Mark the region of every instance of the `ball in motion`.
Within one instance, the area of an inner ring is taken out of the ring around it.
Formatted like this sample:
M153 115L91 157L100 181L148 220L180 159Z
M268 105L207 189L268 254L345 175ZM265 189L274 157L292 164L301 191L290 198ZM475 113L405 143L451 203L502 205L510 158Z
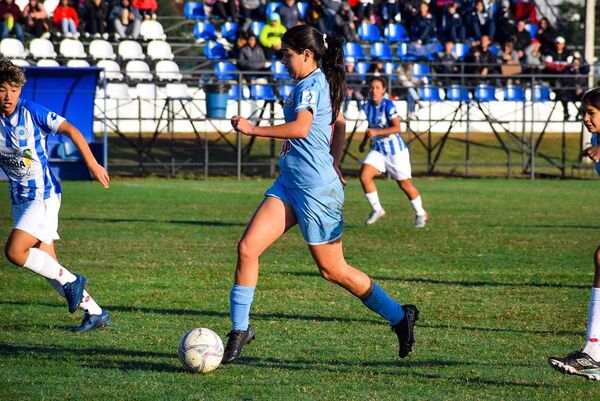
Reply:
M195 328L184 335L179 344L178 355L181 362L186 370L202 373L207 373L217 368L221 362L223 356L224 348L221 338L212 330L205 328Z

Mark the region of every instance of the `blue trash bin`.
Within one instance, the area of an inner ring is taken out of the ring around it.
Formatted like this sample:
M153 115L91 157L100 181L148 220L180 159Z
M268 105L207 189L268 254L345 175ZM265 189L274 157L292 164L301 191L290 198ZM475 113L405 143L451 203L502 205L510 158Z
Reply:
M229 86L221 83L209 84L204 86L204 89L206 97L206 114L209 119L225 119L226 116Z

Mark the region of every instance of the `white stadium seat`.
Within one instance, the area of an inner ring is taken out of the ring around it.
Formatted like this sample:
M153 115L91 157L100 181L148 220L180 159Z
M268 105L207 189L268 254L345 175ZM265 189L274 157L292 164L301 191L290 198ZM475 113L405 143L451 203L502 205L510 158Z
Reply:
M113 47L111 43L105 40L101 39L95 39L90 42L88 50L91 57L95 60L104 59L108 59L112 60L116 59L116 55L114 51Z
M158 98L158 92L156 84L152 83L138 83L136 86L136 97L140 99L149 99L153 100Z
M37 61L36 65L39 67L60 67L60 65L57 60L53 59L41 59Z
M160 60L156 65L155 69L157 77L161 80L180 81L182 78L182 74L180 73L179 66L174 62L170 60Z
M188 100L192 98L189 88L186 84L180 83L170 83L166 85L166 94L167 98L172 99L188 99Z
M54 45L48 39L36 38L30 42L29 51L32 56L37 59L44 58L52 59L57 57L57 53L55 52Z
M153 20L146 20L141 23L140 30L140 35L143 40L162 40L166 39L166 35L162 26L159 21Z
M8 58L18 58L23 59L27 57L27 52L24 47L23 43L17 39L13 38L5 38L0 41L0 54Z
M129 79L134 80L152 80L153 76L148 65L145 61L139 60L132 60L127 63L126 68L126 74Z
M21 59L11 59L10 61L15 65L21 67L26 67L30 66L30 64L27 60Z
M119 43L118 50L118 55L124 60L141 60L145 59L145 57L141 44L136 41L132 40L124 40Z
M130 99L129 88L127 84L123 83L108 83L106 86L106 97L113 99Z
M79 68L86 67L90 67L90 65L86 60L76 59L72 59L67 62L67 67L72 67Z
M63 57L68 58L86 58L87 55L84 49L83 43L78 40L74 39L63 39L60 44L59 52Z
M119 81L123 80L123 74L121 73L121 69L119 65L116 61L110 60L101 60L97 63L97 67L105 69L104 73L101 73L101 79L104 79L105 75L107 80L115 80Z
M147 49L147 54L151 60L172 60L174 57L170 44L168 42L161 40L154 40L150 42L149 41Z
M52 17L54 12L54 11L59 4L60 2L60 0L46 0L43 2L45 10L48 14L49 17Z

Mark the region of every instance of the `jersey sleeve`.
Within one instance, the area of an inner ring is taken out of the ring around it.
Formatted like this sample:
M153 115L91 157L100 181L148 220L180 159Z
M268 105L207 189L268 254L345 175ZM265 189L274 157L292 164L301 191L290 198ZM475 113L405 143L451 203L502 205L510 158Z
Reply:
M41 105L33 103L28 103L27 108L31 113L34 124L38 127L43 131L49 134L56 134L59 127L66 119L63 117Z
M297 113L303 110L307 110L311 111L315 116L317 111L318 92L313 80L309 82L305 80L299 83L294 93L295 98L294 101L296 106L294 111Z
M388 99L386 107L387 120L390 122L395 118L399 117L395 104L390 100Z

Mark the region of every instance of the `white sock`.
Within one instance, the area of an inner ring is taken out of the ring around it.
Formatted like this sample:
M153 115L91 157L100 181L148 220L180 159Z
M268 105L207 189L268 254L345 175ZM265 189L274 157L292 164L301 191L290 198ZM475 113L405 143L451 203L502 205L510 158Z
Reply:
M57 280L47 279L46 279L48 283L52 286L61 297L65 298L65 295L64 290L62 286Z
M102 313L102 309L100 307L89 294L85 289L83 293L83 298L81 302L80 307L90 314L93 315L99 315Z
M376 190L375 192L367 193L365 195L369 203L374 211L380 211L383 209L380 203L378 196L378 192Z
M410 202L417 216L423 216L427 213L426 212L422 205L422 200L420 195L415 198L416 199L410 200Z
M583 349L583 351L592 357L595 361L600 361L600 288L592 288L588 317L586 337L586 344Z
M29 255L24 265L28 269L49 279L58 281L61 285L75 281L76 277L70 272L62 266L47 253L36 248L29 248Z

